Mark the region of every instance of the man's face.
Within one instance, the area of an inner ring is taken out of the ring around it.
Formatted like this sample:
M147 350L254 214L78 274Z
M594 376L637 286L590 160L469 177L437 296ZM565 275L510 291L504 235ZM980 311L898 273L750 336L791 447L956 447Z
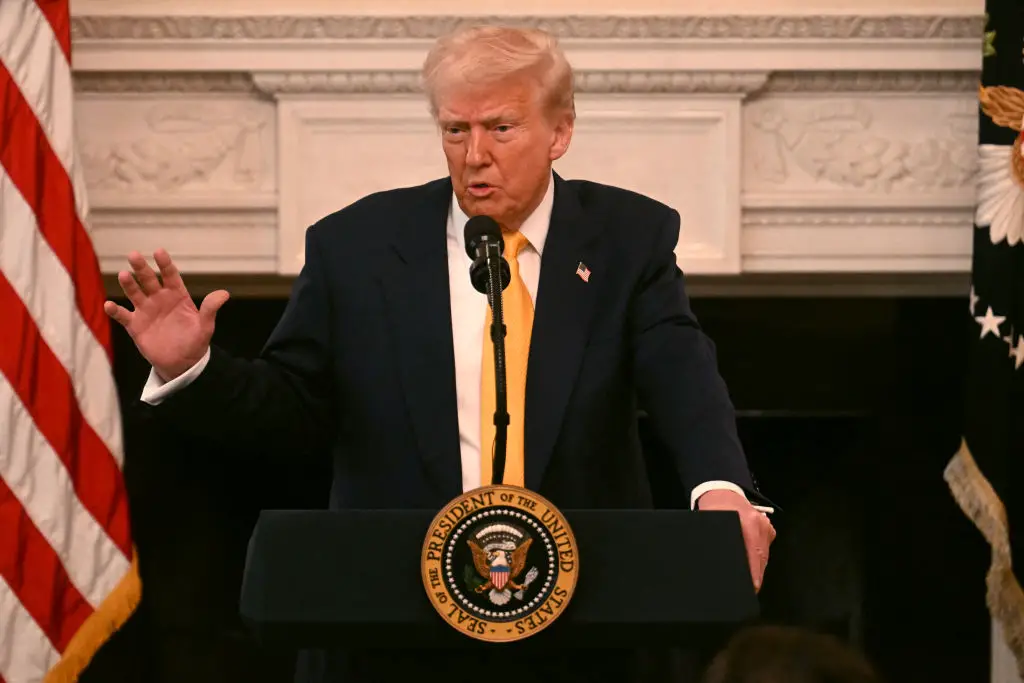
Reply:
M552 117L543 105L539 84L529 79L512 79L493 84L451 88L438 97L438 117L445 154L455 194L461 208L468 216L485 215L492 217L504 228L516 231L542 200L547 189L552 162L562 156L568 147L572 131L571 116Z

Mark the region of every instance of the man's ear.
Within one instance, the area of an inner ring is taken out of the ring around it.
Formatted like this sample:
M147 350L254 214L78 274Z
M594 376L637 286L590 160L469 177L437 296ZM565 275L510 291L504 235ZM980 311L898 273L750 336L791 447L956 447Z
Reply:
M553 139L550 152L550 157L552 161L559 159L566 153L569 147L574 127L574 117L568 113L561 116L556 122Z

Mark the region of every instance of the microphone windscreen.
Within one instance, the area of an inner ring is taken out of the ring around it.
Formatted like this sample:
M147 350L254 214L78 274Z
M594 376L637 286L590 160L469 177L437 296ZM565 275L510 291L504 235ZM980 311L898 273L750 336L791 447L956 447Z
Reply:
M499 252L504 249L500 226L494 219L488 216L479 215L470 218L467 222L464 231L464 244L469 257L475 259L478 255L478 247L484 242L499 242Z

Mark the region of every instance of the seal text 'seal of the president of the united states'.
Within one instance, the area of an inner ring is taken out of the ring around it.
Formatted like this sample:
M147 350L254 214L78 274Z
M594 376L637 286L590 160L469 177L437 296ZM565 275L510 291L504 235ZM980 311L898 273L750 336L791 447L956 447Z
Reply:
M423 583L432 605L451 626L470 637L491 642L508 642L528 637L546 628L565 610L575 589L579 560L576 542L568 523L557 509L541 496L520 487L496 485L472 490L455 499L434 518L424 542L421 561Z

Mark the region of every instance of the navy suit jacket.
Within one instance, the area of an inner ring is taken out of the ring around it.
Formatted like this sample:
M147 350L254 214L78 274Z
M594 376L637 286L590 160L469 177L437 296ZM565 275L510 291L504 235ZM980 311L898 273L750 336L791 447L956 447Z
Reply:
M206 369L190 386L168 398L154 410L180 428L235 449L289 453L333 453L332 508L439 508L461 492L460 456L445 227L453 189L447 177L420 186L375 193L320 220L307 230L305 262L282 318L256 361L236 359L215 346ZM654 504L636 416L646 412L652 437L673 468L683 492L709 479L731 481L756 496L737 433L733 407L717 368L714 348L691 311L674 252L680 228L679 213L661 203L629 191L585 181L567 181L556 175L552 219L542 258L528 368L525 426L526 485L562 508L646 508ZM580 261L592 271L588 283L575 274Z

